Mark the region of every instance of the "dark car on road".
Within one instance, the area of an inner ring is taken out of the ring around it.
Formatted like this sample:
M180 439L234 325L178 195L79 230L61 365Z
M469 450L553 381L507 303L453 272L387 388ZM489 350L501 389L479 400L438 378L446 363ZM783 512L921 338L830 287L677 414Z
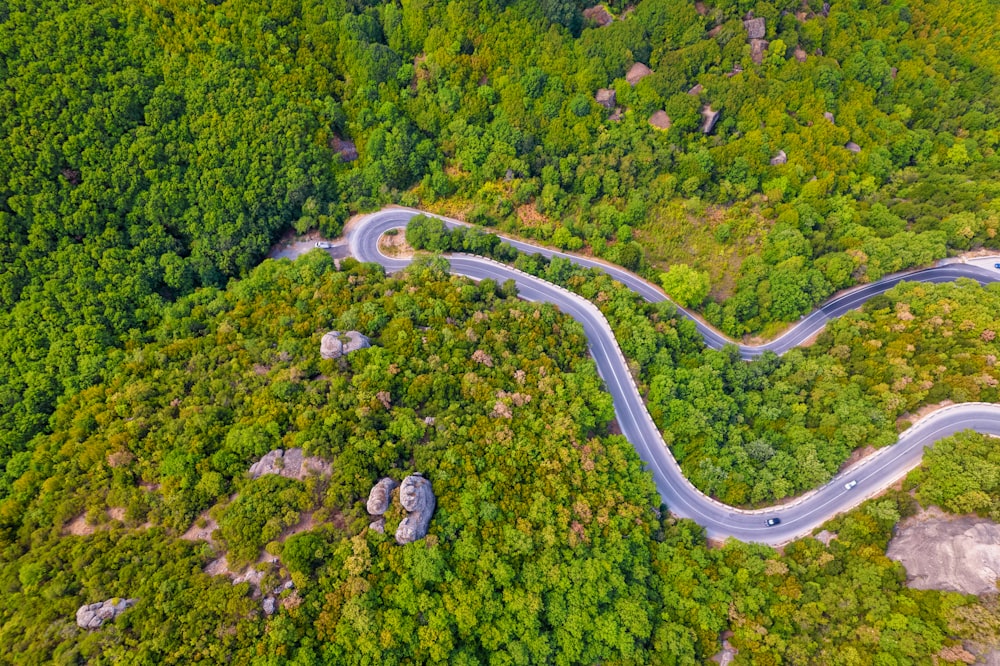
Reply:
M769 518L766 522L767 526L775 526L781 523L781 519L777 517L772 517L774 518Z

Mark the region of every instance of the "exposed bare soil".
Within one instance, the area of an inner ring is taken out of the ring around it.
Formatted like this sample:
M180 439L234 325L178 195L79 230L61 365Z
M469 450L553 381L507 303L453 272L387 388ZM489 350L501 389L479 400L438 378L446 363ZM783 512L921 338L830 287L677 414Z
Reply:
M394 235L384 234L379 240L379 250L385 255L396 258L411 258L414 254L414 250L406 241L404 233L397 233Z

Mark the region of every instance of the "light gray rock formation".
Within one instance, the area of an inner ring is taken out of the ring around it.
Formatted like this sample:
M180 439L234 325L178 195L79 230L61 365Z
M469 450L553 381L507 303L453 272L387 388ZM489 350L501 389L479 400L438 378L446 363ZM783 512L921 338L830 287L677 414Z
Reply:
M835 124L835 118L833 113L829 112L824 112L823 116L826 119L830 122Z
M430 481L419 474L414 474L406 477L401 484L400 493L400 503L409 513L401 522L396 531L395 538L398 544L406 544L426 536L429 525L436 503Z
M369 529L378 533L383 534L385 533L385 516L380 516L374 521L369 524Z
M104 601L81 606L76 613L76 622L82 629L95 630L101 627L105 621L112 620L123 612L137 603L138 599L122 599L115 598Z
M273 596L269 596L264 598L262 606L264 613L268 616L273 615L276 609L276 600Z
M344 332L336 331L330 331L323 336L321 340L321 347L320 351L322 359L335 359L352 352L364 348L370 347L370 340L358 331L348 331Z
M847 150L853 153L861 153L861 147L856 143L852 141L848 141L844 146Z
M779 150L775 156L770 159L770 165L779 165L787 163L787 155L784 150Z
M379 480L373 487L370 492L366 507L369 514L375 516L381 516L387 511L390 504L392 491L400 484L393 479L386 477Z
M703 92L704 88L702 84L698 83L689 90L686 94L693 96L698 96Z
M1000 525L985 519L964 517L955 519L936 511L929 511L923 516L915 516L900 527L888 547L886 556L903 564L907 571L907 584L912 588L945 590L977 595L997 592L997 581L1000 574ZM928 517L937 514L942 518Z
M270 451L250 467L248 473L251 478L255 479L268 474L278 474L285 477L302 480L311 474L324 476L330 474L331 470L328 463L317 457L305 457L302 448L293 448L287 450L277 449Z
M751 51L751 58L755 64L762 65L764 54L768 47L769 43L767 40L761 39L750 39Z

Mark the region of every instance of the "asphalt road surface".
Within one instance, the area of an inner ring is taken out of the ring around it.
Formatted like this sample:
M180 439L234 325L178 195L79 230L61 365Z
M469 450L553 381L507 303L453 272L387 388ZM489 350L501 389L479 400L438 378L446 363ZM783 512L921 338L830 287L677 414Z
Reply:
M701 493L684 476L649 415L607 321L594 304L562 288L499 263L479 257L457 254L449 256L452 272L475 279L515 280L522 299L551 303L583 325L594 361L612 397L619 426L652 473L663 502L675 516L696 520L712 538L734 537L746 541L780 544L808 534L831 517L882 491L920 463L924 448L938 440L966 429L1000 436L1000 405L973 403L951 406L932 413L904 432L896 443L862 460L821 487L779 506L751 511L727 506ZM821 330L828 320L842 315L902 281L945 282L965 277L983 284L1000 280L998 272L964 264L952 264L890 276L876 283L864 285L832 299L771 342L757 347L739 345L742 358L750 359L768 350L781 354ZM378 251L378 239L389 229L404 227L418 211L407 209L387 209L362 218L348 236L351 254L361 261L379 263L389 272L403 269L411 260L386 257ZM578 264L598 268L629 286L651 302L668 300L661 290L631 272L597 261L544 248L511 239L504 239L524 252L564 256ZM707 345L716 349L733 342L682 309L697 325ZM780 518L780 525L767 526L770 518ZM858 483L848 490L844 485L853 480Z

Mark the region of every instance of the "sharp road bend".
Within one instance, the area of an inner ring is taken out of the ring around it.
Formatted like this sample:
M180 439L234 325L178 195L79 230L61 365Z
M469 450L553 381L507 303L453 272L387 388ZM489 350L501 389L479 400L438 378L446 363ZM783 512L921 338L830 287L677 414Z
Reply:
M708 536L778 545L806 535L832 517L881 492L921 462L924 448L943 438L966 429L1000 436L1000 405L970 402L939 409L902 433L896 443L882 449L834 477L829 483L782 504L759 510L745 510L722 504L696 489L684 475L650 416L607 321L593 303L563 288L500 263L477 256L454 254L448 256L452 273L476 279L515 280L522 299L551 303L583 325L594 361L612 399L620 428L651 472L662 499L673 515L696 521L705 528ZM768 350L780 355L820 331L827 321L861 306L864 302L903 281L944 282L966 277L983 284L1000 281L1000 272L966 264L950 264L891 276L838 295L798 322L778 338L761 346L738 346L743 359L753 359ZM360 261L378 263L391 273L405 268L412 260L389 257L379 252L378 241L387 230L404 227L420 210L389 208L360 218L347 235L352 255ZM506 242L523 252L565 257L577 264L602 270L654 303L668 299L657 287L626 270L593 260L503 237ZM716 349L734 342L679 307L680 313L694 321L707 346ZM767 526L770 518L780 518L780 525ZM450 227L462 223L442 218ZM850 481L858 481L854 488L844 488Z

